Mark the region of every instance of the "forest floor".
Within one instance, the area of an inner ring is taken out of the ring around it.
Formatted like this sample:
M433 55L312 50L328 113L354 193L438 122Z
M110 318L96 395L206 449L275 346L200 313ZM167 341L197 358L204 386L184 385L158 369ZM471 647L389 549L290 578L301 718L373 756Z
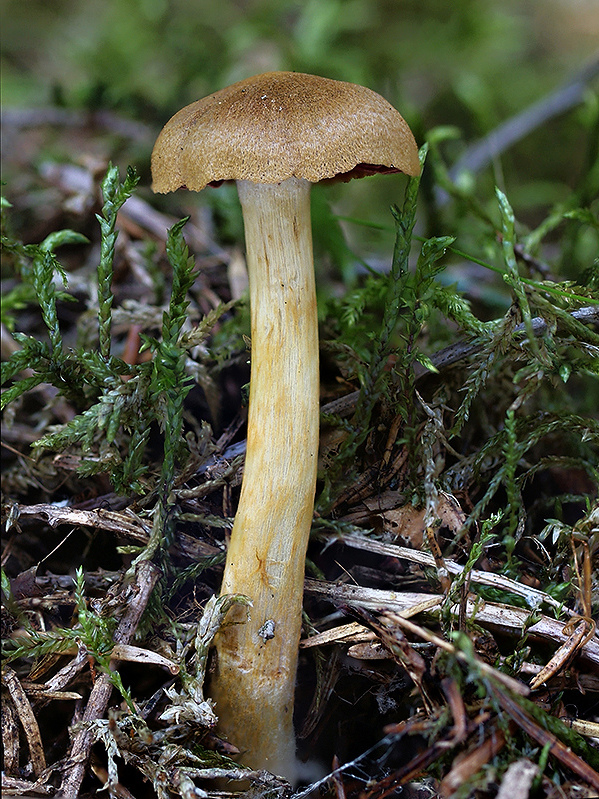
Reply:
M318 499L308 557L295 719L304 782L294 789L277 776L240 768L235 741L224 741L200 712L214 629L198 640L198 620L218 590L243 470L246 408L242 397L249 378L244 262L238 247L219 242L211 215L194 207L183 231L198 274L184 301L169 306L174 267L165 255L167 232L177 221L123 173L105 181L114 138L134 143L148 132L107 115L93 120L11 120L4 135L13 142L5 188L2 338L4 416L2 432L3 793L15 796L82 796L147 797L252 795L378 799L388 796L587 797L599 795L599 640L595 630L599 536L596 366L592 368L599 337L596 274L580 285L551 280L542 257L527 256L512 231L509 208L500 202L498 243L512 295L504 314L480 322L448 287L437 284L433 256L403 274L371 276L351 299L329 300L322 323L322 423ZM173 339L173 367L192 377L188 392L170 402L168 370L161 373L155 362L166 352L164 315L186 308ZM405 293L390 339L368 363L368 335L399 306L399 287ZM110 254L111 224L119 235Z

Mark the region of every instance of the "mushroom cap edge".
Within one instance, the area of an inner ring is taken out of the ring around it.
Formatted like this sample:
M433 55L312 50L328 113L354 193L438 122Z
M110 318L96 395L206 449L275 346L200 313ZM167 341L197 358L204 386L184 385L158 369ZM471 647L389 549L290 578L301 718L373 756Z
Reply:
M181 187L200 192L207 184L230 180L248 180L258 183L278 183L290 177L303 178L312 182L330 179L346 180L378 172L403 172L409 175L419 175L418 149L410 128L396 109L377 93L363 86L302 73L286 72L269 72L240 81L183 108L168 121L156 140L152 154L153 192L166 193Z

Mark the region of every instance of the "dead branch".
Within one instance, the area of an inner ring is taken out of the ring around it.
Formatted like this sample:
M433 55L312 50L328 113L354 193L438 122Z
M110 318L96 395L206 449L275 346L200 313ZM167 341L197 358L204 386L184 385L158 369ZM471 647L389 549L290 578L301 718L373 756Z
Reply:
M112 692L113 686L108 675L103 674L98 677L92 690L82 720L82 727L75 737L68 758L68 769L65 773L59 793L66 799L76 799L83 779L93 740L90 724L104 715ZM149 561L143 561L138 565L134 578L136 592L131 599L114 635L115 644L128 645L133 637L160 573L158 568ZM110 667L116 669L119 661L113 660Z

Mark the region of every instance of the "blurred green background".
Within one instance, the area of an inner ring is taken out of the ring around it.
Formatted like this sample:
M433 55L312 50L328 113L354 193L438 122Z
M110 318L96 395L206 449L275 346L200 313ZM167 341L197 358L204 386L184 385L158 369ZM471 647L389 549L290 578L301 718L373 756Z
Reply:
M299 70L364 84L383 94L408 120L420 144L434 126L457 126L458 134L442 145L448 166L457 161L468 145L552 91L599 56L599 0L277 0L2 0L2 94L4 108L51 106L88 111L107 110L146 126L135 147L120 147L114 139L106 145L106 156L123 166L132 161L142 174L142 185L149 185L149 156L154 137L169 117L182 106L241 78L270 69ZM590 81L581 104L526 136L477 176L481 196L491 198L494 183L505 189L519 216L533 225L541 220L549 207L567 196L589 166L589 138L596 133L597 96ZM325 201L315 192L315 207L334 207L337 213L392 226L388 205L402 200L402 178L355 181L345 186L328 188ZM366 255L373 250L389 251L393 232L346 224L344 232L352 247ZM231 200L226 191L193 201L226 205ZM232 238L240 233L234 211L227 222ZM188 200L157 199L181 211ZM317 242L327 235L326 213L324 220Z
M594 54L599 42L599 5L596 0L321 0L194 0L4 0L2 4L2 61L3 103L38 104L58 99L70 105L102 104L136 117L161 119L185 104L245 76L270 69L288 69L311 72L369 85L402 107L408 116L421 115L426 125L451 122L467 123L466 133L474 136L555 86Z

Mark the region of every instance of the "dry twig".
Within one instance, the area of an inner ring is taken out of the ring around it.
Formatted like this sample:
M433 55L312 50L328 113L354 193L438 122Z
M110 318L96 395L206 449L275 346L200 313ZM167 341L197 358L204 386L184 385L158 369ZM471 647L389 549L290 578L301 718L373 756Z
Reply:
M68 759L68 766L61 785L60 792L64 799L76 799L83 779L93 740L90 723L102 717L106 710L113 688L109 675L102 674L97 679L90 695L82 720L82 727L75 736ZM138 566L133 580L137 590L129 603L114 635L115 644L128 645L132 639L159 576L159 569L149 561L142 561ZM112 660L110 668L117 668L117 660Z

